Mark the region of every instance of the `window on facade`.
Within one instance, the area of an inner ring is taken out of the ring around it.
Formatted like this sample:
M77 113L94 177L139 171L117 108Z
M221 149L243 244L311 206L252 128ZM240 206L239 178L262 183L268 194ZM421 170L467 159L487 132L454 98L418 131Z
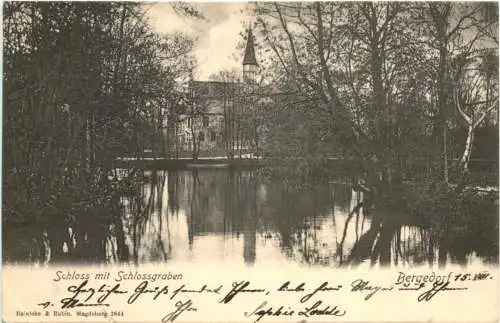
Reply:
M203 116L203 125L204 127L208 127L209 123L209 117L207 116Z
M215 131L211 131L210 135L211 141L215 141L216 139L216 133Z
M195 94L203 96L205 96L209 94L209 89L208 87L203 85L204 84L197 84L199 85L195 86Z
M205 140L205 134L203 132L199 132L199 141L202 142Z

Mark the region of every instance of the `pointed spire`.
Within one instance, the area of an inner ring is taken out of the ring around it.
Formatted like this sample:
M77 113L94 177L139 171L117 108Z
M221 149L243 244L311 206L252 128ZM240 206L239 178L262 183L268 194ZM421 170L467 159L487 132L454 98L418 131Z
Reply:
M249 27L247 41L245 51L243 63L243 65L253 65L258 66L255 54L254 43L254 41L251 27Z

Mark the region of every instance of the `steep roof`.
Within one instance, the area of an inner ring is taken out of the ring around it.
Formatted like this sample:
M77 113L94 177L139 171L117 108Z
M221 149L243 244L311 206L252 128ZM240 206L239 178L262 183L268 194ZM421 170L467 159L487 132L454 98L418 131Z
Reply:
M229 96L235 95L238 90L239 83L235 82L206 81L194 81L191 83L192 95L198 98L211 99L223 99L224 95Z
M254 43L253 36L251 28L249 28L247 40L244 57L243 61L243 65L258 65L257 62L255 54Z

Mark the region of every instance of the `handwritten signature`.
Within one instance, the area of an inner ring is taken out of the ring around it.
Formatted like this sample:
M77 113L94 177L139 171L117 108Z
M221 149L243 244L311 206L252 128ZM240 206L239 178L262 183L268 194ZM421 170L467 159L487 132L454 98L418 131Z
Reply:
M340 317L346 315L346 311L336 304L335 306L329 305L324 305L322 301L317 301L312 305L301 310L297 310L293 309L289 306L285 307L284 305L276 306L268 306L268 303L265 301L250 313L246 312L243 314L247 317L257 316L256 322L260 321L263 317L268 316L292 316L296 315L305 317L316 316L335 316Z
M180 301L177 301L175 305L175 309L174 311L167 314L163 317L161 321L165 323L166 322L172 322L181 314L186 311L197 311L197 308L196 308L192 306L193 304L191 300L189 300L184 302Z

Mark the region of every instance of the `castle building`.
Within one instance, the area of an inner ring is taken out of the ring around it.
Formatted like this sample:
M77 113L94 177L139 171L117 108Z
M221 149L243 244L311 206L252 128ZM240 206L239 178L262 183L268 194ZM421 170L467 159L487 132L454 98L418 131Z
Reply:
M191 80L189 86L189 106L179 128L177 146L184 152L191 152L192 157L212 156L231 157L251 153L255 143L255 126L252 122L253 105L258 73L258 65L255 53L255 46L252 32L249 28L242 65L242 75L243 83L239 80L223 81L199 81Z

